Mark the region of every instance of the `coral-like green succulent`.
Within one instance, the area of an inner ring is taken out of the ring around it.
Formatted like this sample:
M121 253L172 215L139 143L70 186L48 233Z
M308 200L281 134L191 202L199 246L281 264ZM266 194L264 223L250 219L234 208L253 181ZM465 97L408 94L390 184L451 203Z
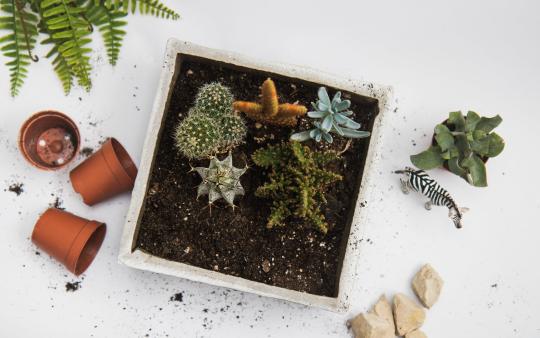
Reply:
M320 87L318 91L318 99L316 103L311 102L314 110L307 113L310 118L315 119L312 125L316 128L291 135L291 140L300 141L300 142L312 139L319 142L323 139L329 143L333 143L332 133L348 138L364 138L370 136L370 132L357 130L362 126L350 118L353 112L349 110L351 104L350 100L341 100L341 92L338 91L331 100L325 87Z
M221 139L220 152L228 151L243 143L246 135L247 129L244 121L242 117L234 114L225 115L220 119Z
M496 133L492 131L503 121L499 115L491 118L481 117L476 113L470 110L466 117L459 111L450 113L447 121L443 124L439 124L435 127L434 144L424 151L416 155L411 156L412 163L420 169L428 170L443 166L447 167L450 171L466 180L472 185L479 187L487 187L487 179L485 162L488 158L497 156L503 151L505 144L503 139Z
M194 159L207 158L217 153L222 141L222 133L219 123L214 119L193 109L191 109L186 118L176 127L174 135L176 146L181 153L190 159Z
M320 208L326 203L325 194L325 187L343 178L341 176L324 168L328 163L339 158L338 154L334 151L314 152L307 147L297 142L287 142L276 145L271 145L266 148L257 150L252 156L256 165L272 169L269 175L269 182L259 187L256 192L256 196L272 199L271 213L267 222L267 227L284 226L287 218L294 216L304 219L321 232L326 233L329 227Z
M236 196L241 195L245 193L240 181L240 177L246 172L247 168L235 168L232 159L232 155L230 154L222 161L215 157L210 160L210 164L208 168L204 167L197 167L192 169L200 175L202 180L197 190L197 198L204 195L208 195L209 200L209 204L211 204L217 200L223 199L234 208L234 200Z
M195 108L200 111L203 112L212 117L220 117L228 114L232 114L233 109L232 108L234 97L229 88L217 82L213 82L207 84L200 88L195 101Z

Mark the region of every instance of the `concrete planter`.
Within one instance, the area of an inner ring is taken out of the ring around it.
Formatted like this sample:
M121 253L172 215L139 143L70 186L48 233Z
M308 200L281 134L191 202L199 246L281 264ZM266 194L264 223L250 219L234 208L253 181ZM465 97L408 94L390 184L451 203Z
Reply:
M379 131L386 112L391 109L391 88L340 78L317 71L296 66L263 62L229 52L211 49L176 40L170 40L168 44L158 90L153 107L143 151L141 164L133 192L132 199L121 241L119 260L123 263L134 268L167 274L218 286L231 288L264 296L276 298L335 311L346 310L348 306L348 295L353 288L358 287L361 280L355 273L360 249L350 244L360 239L363 226L367 220L368 206L361 207L357 201L368 201L373 187L373 166L379 157L380 139ZM377 99L379 104L379 113L375 120L359 193L356 197L356 205L340 272L338 291L336 297L319 296L269 285L157 257L144 252L136 248L136 241L140 220L144 211L145 197L162 129L162 122L166 114L170 95L182 64L182 55L190 55L300 79L336 88Z

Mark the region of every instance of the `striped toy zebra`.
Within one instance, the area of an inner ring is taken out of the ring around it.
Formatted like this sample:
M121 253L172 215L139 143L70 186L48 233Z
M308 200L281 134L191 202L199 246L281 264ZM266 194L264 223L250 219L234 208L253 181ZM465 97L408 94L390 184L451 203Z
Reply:
M457 228L462 228L462 216L469 208L459 208L448 192L443 188L423 170L415 169L407 166L404 170L398 170L394 172L398 174L403 174L403 176L400 180L403 193L408 194L412 190L419 192L430 199L425 204L426 210L431 210L432 205L445 206L449 208L449 216Z

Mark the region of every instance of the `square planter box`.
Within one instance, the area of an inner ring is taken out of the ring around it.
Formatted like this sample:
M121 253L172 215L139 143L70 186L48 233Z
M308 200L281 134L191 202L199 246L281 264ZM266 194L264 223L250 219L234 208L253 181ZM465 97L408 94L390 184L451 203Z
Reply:
M166 274L219 286L285 300L335 311L342 311L348 308L348 294L361 283L361 277L356 274L357 262L359 255L359 249L356 244L361 237L362 227L366 223L369 205L358 201L369 201L373 187L373 166L379 158L380 140L379 132L385 113L391 109L391 88L337 77L303 67L263 62L229 52L211 49L195 45L191 43L171 39L168 44L160 81L152 112L142 155L142 159L121 241L119 261L131 267ZM373 123L363 170L362 179L357 196L352 197L356 206L349 225L343 235L340 267L338 273L335 297L321 296L270 285L154 256L137 248L137 237L145 207L145 200L171 95L182 65L183 59L197 57L305 81L335 88L362 96L377 100L378 112Z

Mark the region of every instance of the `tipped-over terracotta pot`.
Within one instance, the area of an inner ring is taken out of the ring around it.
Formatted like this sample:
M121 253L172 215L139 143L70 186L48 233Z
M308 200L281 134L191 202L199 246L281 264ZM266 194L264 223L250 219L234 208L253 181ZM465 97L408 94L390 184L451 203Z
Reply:
M100 150L96 152L77 167L71 171L70 176L71 182L75 191L82 195L84 203L91 206L122 193L132 190L138 170L127 152L119 142L112 137L103 144Z
M63 264L69 271L78 276L82 273L89 267L99 250L104 238L106 231L106 224L95 221L90 221L59 209L51 208L41 215L34 227L32 235L32 241L40 248Z
M56 170L65 166L75 158L80 146L80 135L77 126L68 116L56 111L43 111L35 114L25 121L20 130L18 143L20 150L27 161L39 168L47 170Z

